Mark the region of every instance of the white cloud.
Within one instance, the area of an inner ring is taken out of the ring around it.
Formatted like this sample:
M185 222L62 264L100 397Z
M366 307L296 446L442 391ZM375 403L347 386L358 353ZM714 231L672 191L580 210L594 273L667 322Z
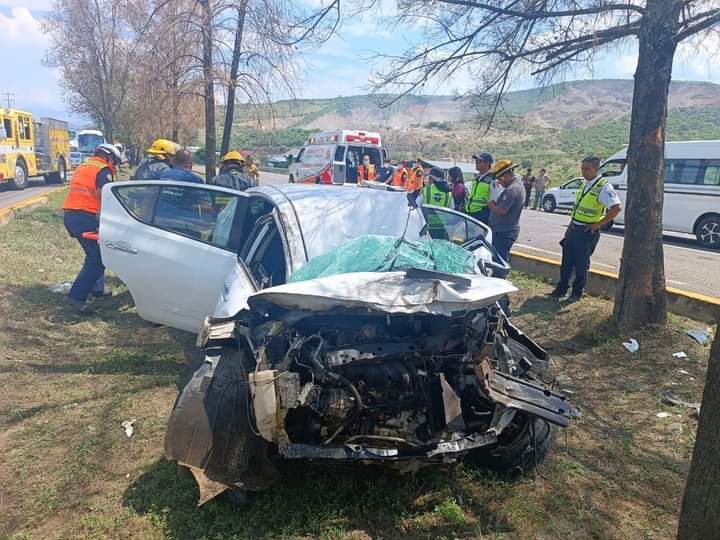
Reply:
M47 43L47 36L43 33L40 21L34 17L30 10L24 7L14 7L11 11L11 17L0 13L0 44L7 46L19 46L37 48L43 48ZM3 56L7 57L5 50Z
M0 0L0 8L5 7L23 7L32 11L48 11L53 10L54 4L52 0Z

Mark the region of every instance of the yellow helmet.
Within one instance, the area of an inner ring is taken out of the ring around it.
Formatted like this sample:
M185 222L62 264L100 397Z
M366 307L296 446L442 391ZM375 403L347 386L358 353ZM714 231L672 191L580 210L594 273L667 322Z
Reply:
M176 152L176 143L166 139L156 139L151 146L147 151L148 154L168 156L174 156Z
M511 171L518 167L518 165L507 159L502 159L493 163L490 171L496 178L500 176L506 172Z
M236 161L243 162L246 160L240 152L235 150L231 150L222 157L220 162L223 163L227 161Z

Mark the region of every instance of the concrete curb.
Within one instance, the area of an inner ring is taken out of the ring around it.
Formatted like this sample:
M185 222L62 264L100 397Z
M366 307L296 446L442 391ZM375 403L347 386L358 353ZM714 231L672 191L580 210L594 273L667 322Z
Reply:
M679 315L709 323L714 323L720 315L720 299L692 292L670 287L666 287L667 302L669 311ZM511 255L511 265L513 269L543 278L552 283L558 280L560 264L561 262L512 250ZM591 269L589 273L587 292L592 295L610 299L614 297L618 276L614 273Z
M42 204L48 201L48 195L66 187L65 185L36 196L30 197L5 208L0 209L0 225L4 225L13 219L18 212L32 208Z

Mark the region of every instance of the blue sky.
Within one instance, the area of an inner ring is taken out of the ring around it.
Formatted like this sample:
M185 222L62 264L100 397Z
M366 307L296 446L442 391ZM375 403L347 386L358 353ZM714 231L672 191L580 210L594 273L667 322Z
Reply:
M41 63L47 44L47 38L42 32L40 18L52 8L52 0L0 0L0 51L3 62L3 73L12 75L0 81L0 93L9 92L15 94L15 104L38 115L69 116L62 98L57 70L44 67ZM400 53L413 43L412 30L398 31L387 24L377 23L383 19L377 12L346 19L340 35L304 57L306 72L300 97L331 97L366 93L368 78L373 68L369 58L375 53ZM694 80L720 82L720 71L717 54L719 48L716 38L711 45L699 50L687 46L680 49L676 57L673 75L675 80ZM631 78L635 69L636 51L632 46L608 54L595 63L593 71L581 70L568 76L569 79L582 78ZM448 82L444 81L428 86L426 92L449 94L470 89L472 85L470 77L461 75ZM532 80L525 80L516 85L514 90L532 86ZM391 4L391 0L385 0L386 6Z

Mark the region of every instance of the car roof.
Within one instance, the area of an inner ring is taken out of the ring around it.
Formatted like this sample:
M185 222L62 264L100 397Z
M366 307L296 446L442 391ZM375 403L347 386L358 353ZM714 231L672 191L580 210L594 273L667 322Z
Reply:
M323 254L353 238L366 234L373 234L402 237L407 223L406 239L417 240L425 222L420 210L410 211L405 192L391 192L344 185L339 186L291 184L272 185L268 184L249 189L248 194L259 193L272 200L280 212L293 217L288 221L299 223L300 229L299 234L304 245L308 260ZM291 234L297 231L287 231Z

